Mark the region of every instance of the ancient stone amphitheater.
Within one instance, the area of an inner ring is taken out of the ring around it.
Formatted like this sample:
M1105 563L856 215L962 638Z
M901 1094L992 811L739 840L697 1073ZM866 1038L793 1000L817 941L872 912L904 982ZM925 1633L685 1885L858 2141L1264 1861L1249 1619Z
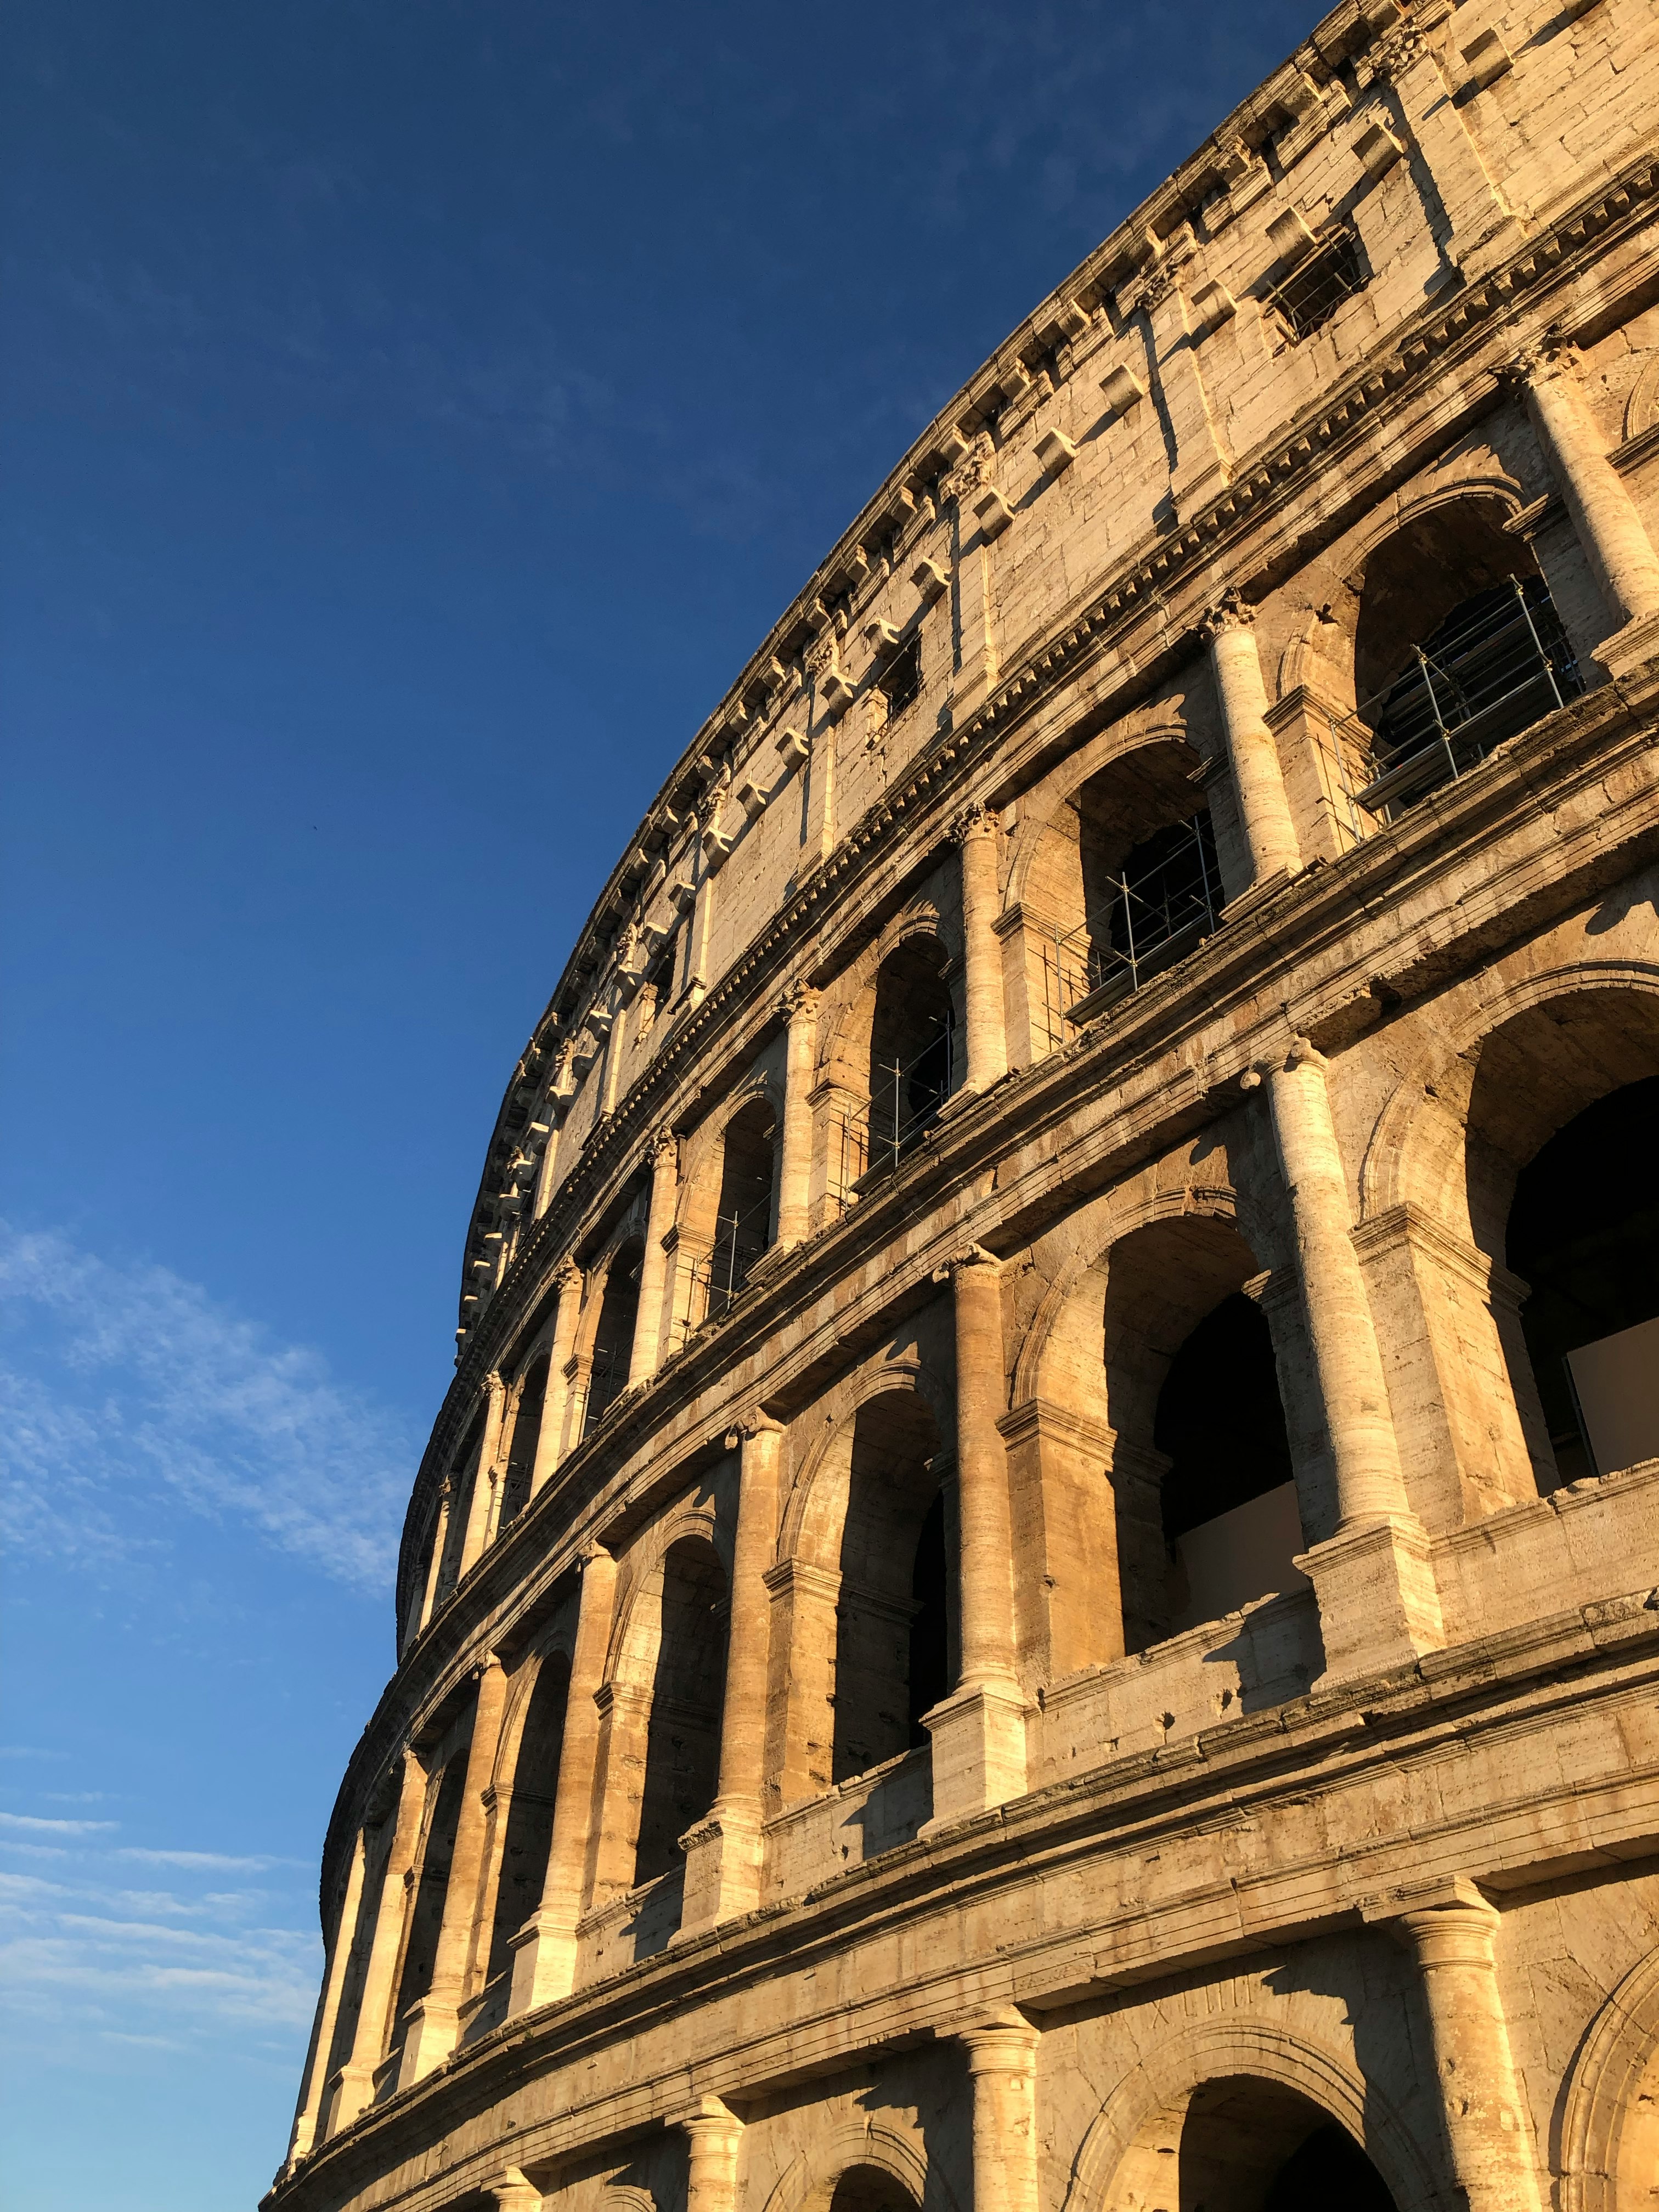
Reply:
M414 1487L398 1576L399 1663L344 1778L323 1866L327 1964L280 2212L1300 2212L1353 2191L1352 2212L1652 2212L1659 2172L1659 23L1651 0L1348 0L975 374L858 515L696 736L611 876L505 1095L466 1243L456 1375Z

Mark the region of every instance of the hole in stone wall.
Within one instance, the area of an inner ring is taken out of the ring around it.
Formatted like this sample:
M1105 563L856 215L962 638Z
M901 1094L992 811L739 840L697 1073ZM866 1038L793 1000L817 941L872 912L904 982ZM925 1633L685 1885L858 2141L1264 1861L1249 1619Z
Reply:
M1644 1162L1659 1124L1659 1075L1622 1087L1584 1109L1547 1142L1516 1178L1505 1244L1506 1263L1531 1286L1522 1316L1522 1331L1562 1480L1620 1468L1659 1453L1659 1202L1638 1176L1619 1172L1614 1164Z
M553 1654L541 1662L531 1695L513 1771L501 1852L486 1979L491 1981L511 1967L510 1940L539 1907L548 1865L569 1681L568 1664L562 1655Z
M637 1887L672 1870L683 1863L679 1838L708 1812L717 1790L728 1620L726 1575L711 1544L688 1537L670 1547L663 1564L659 1643L653 1675L634 1881Z
M626 1387L637 1320L643 1250L641 1240L631 1238L618 1249L608 1271L593 1345L583 1434L588 1434Z

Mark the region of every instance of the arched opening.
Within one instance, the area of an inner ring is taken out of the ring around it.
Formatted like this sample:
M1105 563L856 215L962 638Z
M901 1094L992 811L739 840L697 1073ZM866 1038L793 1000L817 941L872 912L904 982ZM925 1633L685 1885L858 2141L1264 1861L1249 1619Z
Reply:
M896 2179L880 2167L866 2164L856 2164L847 2168L836 2182L828 2212L917 2212L914 2198Z
M1240 1291L1229 1295L1198 1323L1175 1353L1158 1395L1153 1428L1154 1448L1171 1461L1161 1486L1162 1528L1170 1562L1165 1600L1170 1634L1222 1616L1243 1604L1305 1583L1291 1562L1304 1545L1290 1448L1268 1327L1257 1304Z
M450 1499L436 1594L440 1601L455 1589L459 1577L460 1564L479 1469L483 1434L482 1412L474 1420L449 1474Z
M529 1503L534 1465L540 1437L549 1375L550 1359L544 1354L529 1369L520 1388L504 1478L499 1525L503 1530Z
M726 1310L744 1287L750 1268L773 1242L775 1232L775 1117L770 1102L764 1096L754 1098L731 1118L723 1133L721 1178L713 1242L707 1261L708 1292L705 1311L712 1318Z
M882 964L876 980L871 1037L866 1132L864 1145L866 1172L894 1167L919 1142L956 1086L955 1017L945 949L935 937L916 937L898 946Z
M1659 1454L1659 1198L1617 1164L1643 1161L1659 1127L1659 1073L1626 1085L1583 1109L1547 1140L1518 1175L1506 1229L1506 1261L1531 1287L1521 1316L1524 1341L1558 1469L1563 1481L1613 1471Z
M1273 1344L1265 1316L1243 1290L1260 1274L1255 1256L1231 1222L1213 1215L1186 1214L1143 1225L1114 1244L1107 1255L1103 1333L1108 1423L1115 1434L1112 1473L1126 1653L1133 1653L1268 1593L1306 1587L1291 1559L1305 1547Z
M653 1679L634 1881L636 1887L681 1865L680 1838L708 1812L717 1790L729 1611L725 1573L711 1543L689 1536L671 1546L661 1565L660 1633Z
M921 1717L947 1692L956 1676L951 1653L953 1604L946 1502L940 1486L937 1431L927 1403L914 1392L900 1390L873 1399L856 1414L839 1562L840 1584L836 1610L831 1780L838 1784L929 1741Z
M1373 813L1390 819L1583 689L1577 659L1528 545L1504 531L1506 507L1493 496L1472 496L1447 502L1413 519L1368 557L1356 633L1356 712L1351 738L1360 758L1358 803Z
M1096 1012L1182 957L1214 929L1224 900L1209 809L1191 780L1197 759L1187 744L1150 744L1120 758L1088 780L1076 795L1084 921L1062 945L1061 960L1071 986L1068 1006L1089 1001L1088 1013Z
M428 1784L427 1814L418 1858L418 1869L408 1909L391 2048L400 2051L406 2033L406 2014L430 1991L465 1787L468 1747L463 1743Z
M510 1940L539 1907L547 1870L569 1685L569 1664L562 1654L551 1654L541 1662L530 1698L514 1762L502 1842L487 1975L491 1981L511 1966Z
M643 1255L642 1239L630 1237L617 1249L608 1268L592 1347L582 1435L588 1434L626 1388L637 1320Z
M1605 988L1565 993L1510 1017L1431 1086L1412 1159L1411 1191L1500 1268L1490 1308L1512 1390L1516 1452L1525 1449L1540 1491L1595 1468L1602 1473L1659 1452L1659 1413L1651 1392L1658 1305L1644 1289L1659 1256L1654 1212L1632 1164L1644 1158L1659 1071L1659 997L1638 989ZM1467 1108L1459 1115L1459 1083L1467 1085Z
M1321 2108L1293 2090L1252 2077L1237 2076L1206 2082L1193 2093L1181 2125L1178 2154L1178 2202L1184 2212L1325 2212L1338 2202L1350 2212L1394 2212L1393 2198L1364 2149Z

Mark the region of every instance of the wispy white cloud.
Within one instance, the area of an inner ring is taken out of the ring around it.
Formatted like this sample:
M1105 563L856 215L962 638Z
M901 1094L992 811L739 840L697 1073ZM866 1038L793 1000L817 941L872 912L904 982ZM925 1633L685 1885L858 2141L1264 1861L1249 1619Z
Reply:
M118 1858L176 1869L262 1873L278 1868L301 1868L307 1863L297 1860L265 1856L237 1856L192 1850L121 1847L113 1854Z
M198 1515L248 1522L269 1542L333 1578L380 1594L389 1583L416 1447L406 1424L380 1404L334 1382L317 1352L286 1343L163 1266L110 1264L56 1232L21 1233L0 1224L0 1418L8 1433L9 1472L0 1527L16 1554L55 1556L95 1568L166 1556L168 1540L155 1505L157 1490ZM51 1756L19 1747L13 1756Z
M0 1829L66 1836L81 1836L116 1828L119 1824L110 1820L64 1818L47 1818L0 1812Z

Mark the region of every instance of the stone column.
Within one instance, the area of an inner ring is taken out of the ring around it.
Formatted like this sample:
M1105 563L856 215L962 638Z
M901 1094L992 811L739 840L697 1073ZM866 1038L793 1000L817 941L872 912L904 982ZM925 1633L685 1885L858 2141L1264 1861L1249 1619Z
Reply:
M1275 1142L1290 1206L1316 1372L1334 1470L1340 1524L1330 1540L1313 1547L1302 1564L1318 1591L1328 1675L1342 1675L1394 1663L1444 1641L1425 1534L1407 1498L1379 1346L1355 1247L1347 1186L1326 1084L1326 1060L1304 1038L1297 1038L1282 1062L1265 1063L1243 1079L1248 1089L1267 1081Z
M361 1830L355 1839L347 1885L319 2005L304 2083L290 2141L289 2160L290 2166L308 2154L315 2141L342 1994L354 1944L363 1885L367 1850L365 1838Z
M1547 343L1528 349L1509 373L1524 395L1528 412L1608 609L1621 629L1659 612L1659 560L1638 509L1611 462L1583 398L1578 379L1576 348Z
M407 1886L418 1844L427 1786L427 1775L412 1753L404 1753L399 1796L380 1885L374 1925L350 2052L329 2086L332 2101L325 2130L331 2136L350 2124L371 2102L374 2074L384 2051L407 1903Z
M951 705L958 727L975 714L997 684L999 670L995 636L991 542L1009 522L1009 508L990 482L995 451L990 436L981 434L942 482L939 496L953 509L954 607L953 673Z
M485 1798L496 1759L506 1692L506 1671L492 1656L480 1671L462 1800L459 1814L430 1986L425 1996L410 2009L398 2071L399 2091L426 2075L453 2051L459 2032L459 2008L466 1996L465 1972L471 1942L488 1824Z
M744 2125L718 2097L703 2096L678 2118L689 2140L686 2212L734 2212L738 2152Z
M1039 2033L1017 2009L1011 2008L960 2034L967 2051L972 2094L973 2212L1038 2212L1038 2190L1035 2083Z
M578 1620L568 1693L547 1871L538 1910L514 1938L509 2017L568 1996L574 1984L576 1949L575 1929L581 1912L599 1732L596 1696L602 1682L612 1621L617 1569L612 1554L596 1545L583 1553Z
M630 1356L628 1384L630 1389L649 1379L657 1370L662 1329L665 1257L662 1241L673 1224L678 1185L678 1143L671 1129L664 1127L656 1133L652 1150L652 1184L645 1234L637 1315Z
M741 1451L738 1507L733 1558L717 1796L707 1818L688 1838L681 1937L754 1908L760 1903L763 1857L762 1822L769 1664L770 1596L765 1578L775 1544L782 1425L758 1411L746 1418L726 1440L727 1449Z
M1000 1265L992 1254L973 1246L940 1273L952 1285L955 1312L961 1674L957 1687L925 1719L933 1743L933 1826L957 1820L1023 1793L1025 1784L1024 1700L1016 1675L1009 1480L1006 1450L998 1425L1006 1394Z
M1362 56L1362 79L1383 81L1392 85L1408 138L1415 142L1431 177L1450 236L1443 250L1450 264L1473 276L1496 264L1523 234L1483 160L1452 84L1437 66L1428 30L1410 22L1397 24Z
M964 951L966 1068L963 1100L988 1091L1006 1073L1008 1066L1000 945L994 928L1000 908L997 827L994 815L978 805L961 813L951 825L950 836L959 849Z
M1266 720L1267 700L1257 647L1251 629L1255 612L1231 589L1200 618L1200 632L1209 649L1210 663L1221 713L1243 831L1250 856L1251 891L1299 870L1301 860L1275 740Z
M1540 2188L1533 2137L1516 2073L1495 1967L1494 1943L1501 1917L1468 1879L1454 1880L1451 1900L1401 1913L1389 1923L1411 1950L1420 1974L1429 2037L1441 2090L1452 2177L1468 2212L1540 2212Z
M465 1577L484 1551L493 1516L494 1496L497 1478L496 1466L506 1399L506 1388L501 1374L492 1371L486 1379L487 1407L478 1461L468 1506L466 1524L457 1574L458 1583Z
M453 1479L447 1475L441 1483L433 1547L419 1608L416 1632L423 1630L429 1621L436 1604L444 1555L447 1547L449 1521L453 1496Z
M811 1097L814 1084L819 992L799 983L787 993L784 1003L788 1024L779 1177L777 1244L781 1249L799 1243L809 1234L812 1127Z
M536 1497L550 1477L563 1453L563 1420L568 1384L568 1370L580 1313L582 1286L581 1271L568 1261L557 1274L557 1301L541 1421L531 1482L531 1498Z

